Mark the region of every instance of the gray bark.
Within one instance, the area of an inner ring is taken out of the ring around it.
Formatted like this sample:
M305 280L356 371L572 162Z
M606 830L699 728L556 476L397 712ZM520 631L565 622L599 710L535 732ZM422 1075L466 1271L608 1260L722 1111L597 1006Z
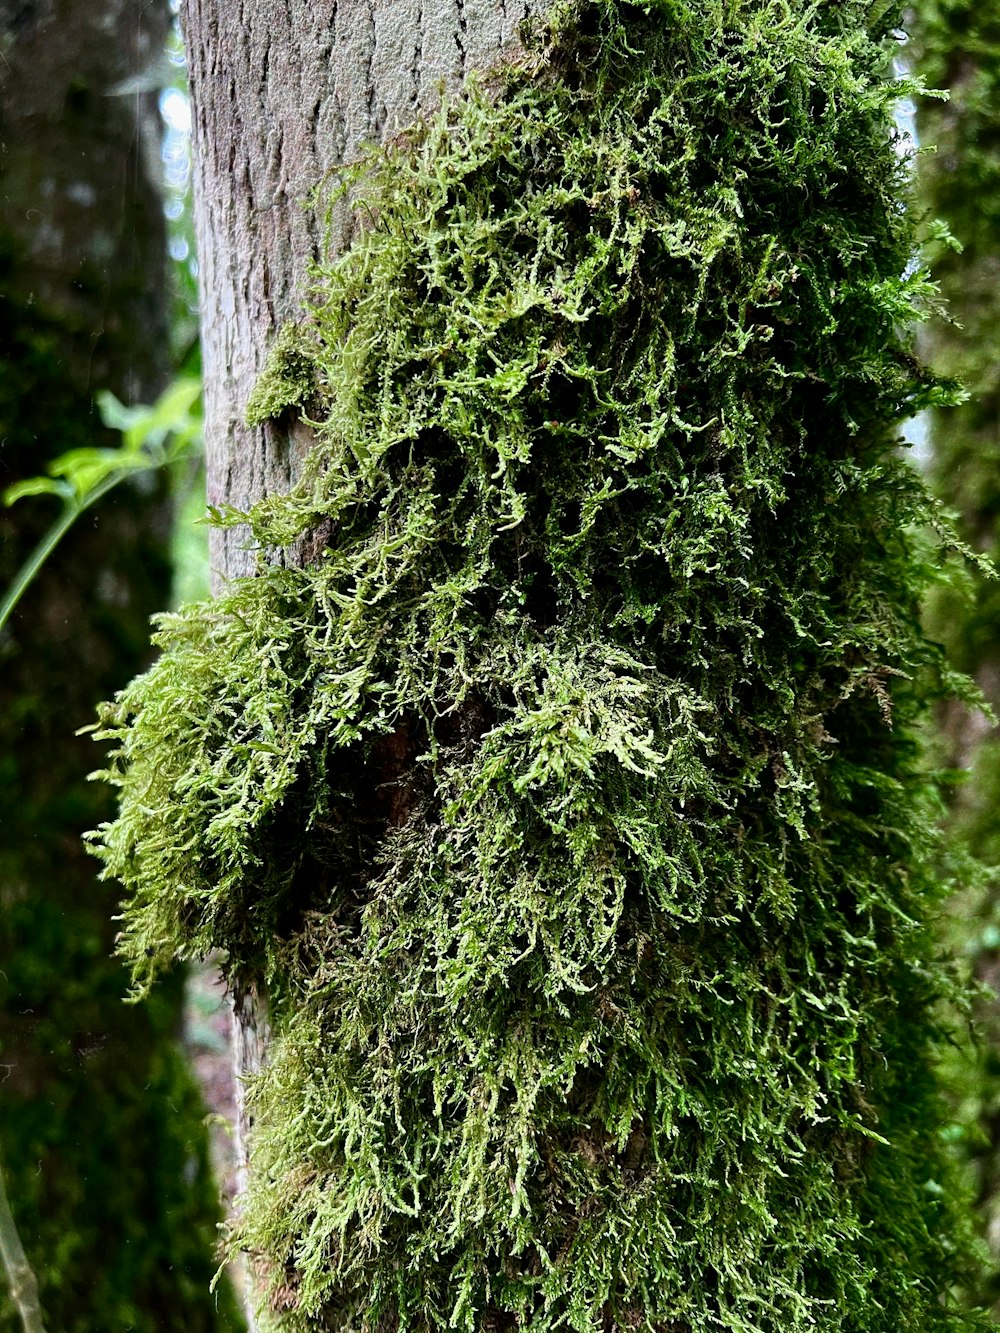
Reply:
M320 252L322 220L305 205L311 193L367 142L382 141L408 126L439 102L441 85L454 88L471 69L489 68L516 39L517 26L531 8L522 0L357 0L187 0L182 13L194 110L195 217L201 280L209 502L243 507L270 491L287 489L307 439L289 439L276 425L250 429L242 415L276 330L300 311L307 289L307 264ZM216 581L254 571L238 532L215 533L213 564ZM340 240L346 240L347 217L340 217Z

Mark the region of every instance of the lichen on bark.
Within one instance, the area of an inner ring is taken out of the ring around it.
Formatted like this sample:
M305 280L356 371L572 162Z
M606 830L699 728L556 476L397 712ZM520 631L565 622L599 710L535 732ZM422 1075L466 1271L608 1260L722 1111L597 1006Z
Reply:
M275 1033L268 1064L252 1082L253 1158L238 1240L265 1260L274 1308L287 1328L601 1330L894 1333L963 1323L950 1292L970 1261L936 1127L935 1004L951 983L934 955L936 796L915 732L945 667L918 624L941 516L898 450L898 422L947 392L916 365L906 329L934 295L913 260L907 169L894 150L885 16L870 26L868 4L579 0L524 32L524 53L344 175L363 222L348 253L319 265L301 326L284 340L254 413L301 403L317 438L299 485L220 522L247 526L259 548L258 574L160 624L161 661L103 711L122 808L98 849L129 891L124 943L141 986L171 957L223 947L234 986L265 986ZM281 390L291 339L296 382Z

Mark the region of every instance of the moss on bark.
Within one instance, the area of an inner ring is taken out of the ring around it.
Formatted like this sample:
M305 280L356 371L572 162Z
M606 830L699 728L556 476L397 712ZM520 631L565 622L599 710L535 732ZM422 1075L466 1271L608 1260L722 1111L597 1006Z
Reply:
M263 1257L282 1326L299 1329L627 1329L675 1333L900 1333L962 1324L951 1293L967 1267L964 1230L936 1128L935 1007L951 983L935 957L937 797L915 731L944 674L939 652L922 636L917 608L936 559L937 508L897 449L899 422L946 392L917 365L904 330L933 298L913 259L907 168L894 151L886 31L866 4L586 0L525 35L525 55L347 174L365 224L347 255L319 265L309 307L249 406L256 418L303 403L317 440L300 486L222 521L246 525L261 550L257 576L161 624L162 659L103 712L122 813L100 836L107 869L130 889L124 946L141 984L173 957L224 947L234 984L267 987L276 1039L254 1086L251 1180L239 1241Z

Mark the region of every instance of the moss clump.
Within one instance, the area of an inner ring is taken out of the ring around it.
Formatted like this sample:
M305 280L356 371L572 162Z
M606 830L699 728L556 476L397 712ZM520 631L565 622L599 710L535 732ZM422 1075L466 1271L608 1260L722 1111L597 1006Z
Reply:
M936 1129L932 1007L948 983L933 957L935 789L923 771L914 730L941 664L919 629L917 605L935 558L912 534L935 509L897 450L896 423L940 393L918 370L901 329L922 313L930 288L911 265L906 169L893 149L886 51L862 4L585 0L529 39L528 54L359 169L367 225L347 255L320 266L304 325L316 388L316 444L300 486L239 516L261 547L258 575L161 623L162 660L105 710L122 813L102 834L102 856L129 889L125 943L141 984L169 957L224 947L234 982L267 986L276 1031L269 1064L253 1085L253 1171L240 1240L266 1258L284 1326L297 1329L645 1329L666 1333L915 1333L963 1322L948 1296L966 1260ZM286 546L312 555L298 567L273 558Z
M268 363L254 390L246 411L248 424L260 424L296 407L305 408L315 396L316 390L310 342L296 325L290 323L281 329L269 355Z

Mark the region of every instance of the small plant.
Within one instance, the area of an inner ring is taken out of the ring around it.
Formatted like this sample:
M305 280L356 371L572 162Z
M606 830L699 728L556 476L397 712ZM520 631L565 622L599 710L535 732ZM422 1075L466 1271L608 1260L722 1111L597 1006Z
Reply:
M45 1333L43 1320L38 1298L38 1287L37 1280L25 1253L8 1201L3 1173L2 1161L0 1161L0 1259L7 1277L12 1301L21 1319L24 1333Z
M50 555L80 516L126 479L175 463L187 455L201 434L202 422L196 407L201 393L200 381L190 376L176 379L152 406L125 406L107 390L97 395L98 407L105 425L122 433L122 443L116 448L83 447L60 455L49 463L46 475L25 479L4 490L3 503L8 506L30 496L54 495L62 501L62 511L25 562L0 603L0 631Z

